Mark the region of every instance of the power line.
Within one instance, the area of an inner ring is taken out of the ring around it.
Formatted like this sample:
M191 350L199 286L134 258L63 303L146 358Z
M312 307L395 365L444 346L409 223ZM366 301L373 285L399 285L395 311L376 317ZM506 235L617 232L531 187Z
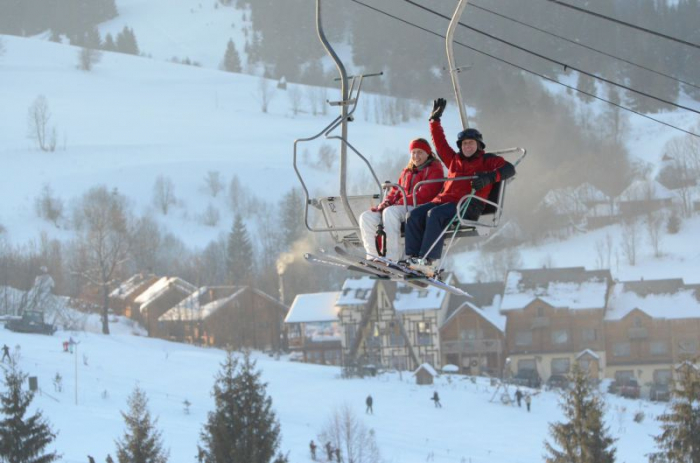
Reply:
M557 0L546 0L554 3L584 13L622 25L638 30L660 37L692 47L700 49L700 45L680 39L649 29L626 22L582 8Z
M698 114L700 114L700 111L650 94L616 82L586 71L571 65L564 63L528 49L512 43L493 35L470 26L462 22L458 22L460 26L497 41L539 58L561 66L564 70L571 69L592 78L629 91L655 100L666 104ZM403 0L406 2L417 7L449 21L451 18L429 8L419 4L411 0Z
M620 61L647 71L676 81L689 86L700 89L700 86L694 84L681 79L633 62L587 45L575 40L570 39L515 19L481 6L470 2L467 6L476 8L505 19L554 37L603 55Z
M696 137L700 138L700 134L695 133L665 122L637 111L606 99L561 82L555 79L528 69L472 47L458 41L454 41L454 43L470 50L526 72L564 87L591 97L655 122L668 127ZM370 5L364 3L359 0L352 0L353 2L398 21L438 37L445 39L445 36L411 22L403 19Z

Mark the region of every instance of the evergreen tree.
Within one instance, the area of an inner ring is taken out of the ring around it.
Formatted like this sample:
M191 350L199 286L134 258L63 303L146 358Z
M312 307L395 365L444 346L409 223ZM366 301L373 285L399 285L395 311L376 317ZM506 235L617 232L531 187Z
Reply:
M51 429L40 410L30 416L25 416L35 394L30 391L22 391L22 385L28 376L19 370L16 358L12 358L4 373L4 383L6 387L6 392L0 394L0 415L2 419L0 423L0 461L10 463L49 463L57 460L61 457L56 452L44 453L44 449L55 439L56 435Z
M121 412L127 426L124 435L120 440L116 441L117 449L117 458L120 463L167 463L168 455L162 446L161 432L155 428L157 420L152 420L148 408L148 403L146 395L140 388L136 387L128 399L128 412Z
M234 284L244 284L249 283L253 273L253 251L251 241L248 234L246 226L240 215L236 215L233 226L228 238L227 251L227 268L230 281Z
M604 405L602 397L593 387L588 380L588 375L581 370L576 362L570 375L571 388L562 394L560 405L568 421L550 424L550 433L554 441L554 445L545 440L545 448L548 453L545 457L546 463L611 463L615 461L614 439L609 436L609 429L603 424L603 413Z
M99 31L96 27L91 27L87 32L85 36L84 47L96 50L101 48L102 44L102 40Z
M241 64L240 57L234 43L231 38L228 42L226 51L224 56L223 65L224 70L228 72L241 72Z
M209 413L207 421L200 435L201 441L199 448L200 461L206 463L228 463L232 462L259 463L267 463L271 462L279 446L280 436L280 426L272 407L272 400L266 393L266 383L261 382L261 372L256 369L256 364L250 357L250 353L246 352L241 360L229 351L220 371L217 375L213 390L215 402L215 410ZM274 462L283 462L287 459L279 454Z
M301 237L305 230L303 215L303 204L304 200L301 191L295 188L285 194L280 204L281 217L281 221L284 232L283 240L287 250L296 241Z
M654 438L660 451L650 455L650 462L655 463L691 463L700 462L700 373L696 364L686 361L677 368L677 374L679 379L672 392L672 400L667 411L657 418L662 424L662 433Z
M117 35L116 42L116 51L123 53L137 55L139 54L139 50L136 38L134 33L132 29L128 28L128 26L124 26L123 30Z
M117 51L116 45L112 36L109 32L105 37L102 47L104 51Z

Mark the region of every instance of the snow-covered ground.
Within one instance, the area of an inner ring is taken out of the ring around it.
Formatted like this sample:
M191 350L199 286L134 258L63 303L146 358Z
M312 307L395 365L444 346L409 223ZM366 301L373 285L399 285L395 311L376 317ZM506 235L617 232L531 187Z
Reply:
M290 452L290 462L310 462L308 442L316 439L332 412L346 403L367 427L374 429L382 455L387 462L415 463L429 461L440 463L527 463L542 461L543 441L548 438L548 423L561 420L557 393L543 391L533 399L532 412L493 400L494 389L481 379L475 383L456 375L450 382L443 375L434 386L417 386L409 374L390 374L368 379L341 379L339 368L297 363L254 354L281 424L282 440L281 450ZM37 377L42 394L37 395L34 405L42 410L59 433L55 446L66 463L86 462L88 454L102 462L109 452L114 457L114 440L122 436L124 424L119 411L126 410L126 398L137 384L148 394L151 411L158 421L172 463L194 461L200 430L214 404L210 394L215 375L224 356L222 351L130 335L130 328L113 325L115 334L108 336L87 332L80 333L59 331L53 336L19 334L0 328L0 343L20 347L23 372ZM654 417L663 411L664 405L607 396L606 422L617 439L617 462L636 463L647 460L644 455L654 450L652 435L660 433ZM80 343L76 354L63 353L61 344L71 336ZM364 399L370 393L374 399L374 415L365 415ZM52 382L58 372L63 378L63 392L55 392ZM444 408L436 409L430 399L436 389ZM640 410L646 415L641 423L634 422L633 417ZM184 412L184 400L191 402L190 415Z

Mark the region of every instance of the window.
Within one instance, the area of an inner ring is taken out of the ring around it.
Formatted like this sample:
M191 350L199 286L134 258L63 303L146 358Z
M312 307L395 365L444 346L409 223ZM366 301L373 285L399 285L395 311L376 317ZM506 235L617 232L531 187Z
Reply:
M525 371L536 371L536 361L533 359L522 359L518 361L517 368L518 372Z
M631 344L628 342L622 342L620 343L615 343L613 346L613 357L626 357L631 355Z
M516 334L515 342L516 346L528 346L532 344L532 331L527 330L529 331L518 331Z
M420 298L424 298L428 296L428 290L426 289L422 289L418 291L418 297Z
M431 365L434 365L434 358L433 354L423 354L421 357L421 359L423 363L427 363Z
M615 380L618 384L622 384L622 385L626 384L631 380L635 379L633 370L624 370L622 371L616 371L615 374Z
M640 316L635 316L633 320L633 326L637 328L642 327L642 321Z
M400 329L400 326L395 322L390 323L390 346L405 346L405 341Z
M654 383L659 384L669 384L672 378L672 374L671 370L654 370L653 375L654 379Z
M552 374L565 374L569 372L570 364L570 360L567 358L553 358L551 364Z
M668 350L669 351L667 342L663 341L652 341L650 344L650 351L651 355L663 355L668 354Z
M568 342L569 338L568 330L563 329L565 330L553 330L551 334L551 336L552 344L564 344Z
M429 322L417 322L417 341L418 345L431 345L431 339L430 326Z
M678 349L680 354L697 354L697 341L693 340L685 339L687 340L680 340L678 343Z
M392 369L399 370L407 370L408 368L408 361L406 356L393 356L391 357L390 358L390 366Z
M358 299L362 299L362 300L366 299L367 295L369 291L368 289L357 289L356 292L356 298Z
M460 339L463 340L473 340L482 339L483 337L483 333L481 329L477 330L476 328L473 328L469 329L464 329L460 331Z
M581 358L579 359L578 360L578 364L582 372L589 372L590 370L591 363L591 359L587 358Z
M537 315L538 317L542 317L545 316L544 308L542 307L538 307L537 310Z
M352 324L348 324L345 328L345 335L346 347L350 347L354 344L355 340L356 330L356 325Z
M587 343L594 342L598 339L597 334L597 330L593 328L586 328L582 329L582 339L584 343Z

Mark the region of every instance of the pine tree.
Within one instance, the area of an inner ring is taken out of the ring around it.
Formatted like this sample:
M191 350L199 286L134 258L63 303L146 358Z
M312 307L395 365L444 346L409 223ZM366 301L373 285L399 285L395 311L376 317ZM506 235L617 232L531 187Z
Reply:
M120 440L116 441L117 451L117 458L120 463L166 463L169 455L162 446L161 432L155 428L157 420L152 420L148 407L148 402L144 391L136 387L128 399L128 412L121 412L127 426L124 435Z
M609 429L604 426L603 417L604 402L602 398L589 382L587 376L576 363L570 375L572 387L562 394L560 405L568 422L550 424L550 432L555 445L545 441L545 448L548 453L545 457L546 463L611 463L615 461L615 449L613 445L615 439L609 436Z
M292 244L300 238L305 231L305 227L303 217L303 204L304 200L300 190L295 188L285 194L280 204L281 220L284 230L284 243L287 248L290 248Z
M244 284L249 283L254 271L253 264L253 251L251 241L248 234L246 226L240 215L236 215L233 226L228 238L227 251L227 268L230 281L234 284Z
M234 462L257 463L268 463L272 461L280 442L280 426L272 407L272 400L266 393L266 384L261 381L261 372L256 369L256 363L250 359L250 353L246 352L242 359L236 357L229 351L220 371L217 375L213 390L215 402L215 410L209 413L207 421L200 435L201 441L199 448L200 461L206 463L225 463ZM287 459L279 454L274 462L283 462Z
M105 37L102 47L104 51L117 51L116 45L112 36L109 32Z
M61 458L56 452L44 453L44 449L55 439L56 435L51 429L40 410L30 416L25 416L35 394L30 391L22 391L22 385L28 376L19 370L16 358L12 358L4 373L4 383L7 388L5 393L0 394L0 416L4 416L0 422L0 461L10 463L49 463Z
M662 433L654 438L660 451L649 455L651 463L673 463L700 462L700 372L696 364L686 361L677 368L678 382L674 387L672 394L672 400L666 413L657 418L662 424Z
M128 28L128 26L124 26L123 30L117 35L116 42L116 51L123 53L137 55L139 54L139 50L136 38L134 33L132 29Z
M87 32L85 36L84 47L97 50L101 48L102 44L102 40L99 31L96 27L91 27Z
M231 38L228 42L223 62L223 67L225 71L230 72L241 72L241 60L234 43Z

